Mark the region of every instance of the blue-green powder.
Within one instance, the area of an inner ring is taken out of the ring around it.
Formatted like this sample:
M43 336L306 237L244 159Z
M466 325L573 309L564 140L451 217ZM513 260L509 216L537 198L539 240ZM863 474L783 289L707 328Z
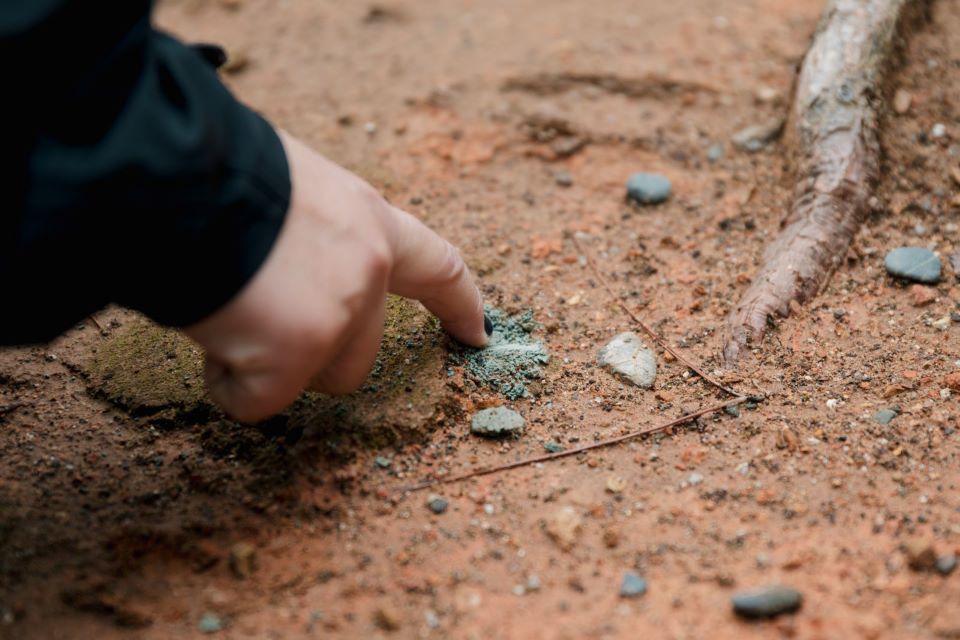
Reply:
M543 374L542 366L548 364L549 356L544 344L530 337L537 325L530 310L515 316L509 316L502 311L488 307L484 310L493 324L493 333L484 349L465 349L454 357L464 365L469 376L478 384L488 386L512 401L529 395L526 385L529 381L542 378Z

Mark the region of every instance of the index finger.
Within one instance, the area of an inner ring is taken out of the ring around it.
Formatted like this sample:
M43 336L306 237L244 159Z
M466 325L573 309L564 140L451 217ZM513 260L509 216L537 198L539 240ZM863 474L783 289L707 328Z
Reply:
M487 343L487 334L485 330L482 298L469 270L457 249L409 213L392 207L396 224L391 237L394 259L389 285L390 291L401 296L419 300L428 310L438 317L444 329L461 342L469 346L482 347Z

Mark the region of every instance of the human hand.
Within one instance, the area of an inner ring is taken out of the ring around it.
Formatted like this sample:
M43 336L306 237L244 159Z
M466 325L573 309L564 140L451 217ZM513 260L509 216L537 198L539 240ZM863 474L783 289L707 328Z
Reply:
M411 215L388 204L370 185L289 135L281 134L291 172L292 194L287 219L268 258L250 282L232 301L208 318L184 330L206 351L206 384L211 398L236 420L253 421L273 415L291 403L306 388L333 394L345 393L357 389L373 366L384 330L386 292L420 300L450 334L467 345L479 347L486 343L482 298L457 250Z

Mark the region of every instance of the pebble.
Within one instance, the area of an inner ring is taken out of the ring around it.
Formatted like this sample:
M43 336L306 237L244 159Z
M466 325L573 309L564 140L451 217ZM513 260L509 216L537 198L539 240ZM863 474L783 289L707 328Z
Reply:
M949 554L945 555L942 555L938 557L935 564L935 568L938 573L944 576L951 574L955 569L957 565L957 557L953 554Z
M642 388L651 388L655 382L657 370L655 354L646 347L638 335L632 332L624 332L614 338L597 353L598 364L624 379Z
M724 147L722 143L716 143L709 147L707 154L707 158L710 163L715 163L722 159L724 152Z
M889 424L897 415L897 411L890 409L884 409L879 411L873 416L873 420L879 423L884 425Z
M664 176L656 174L636 173L631 176L627 183L627 190L628 198L640 204L657 204L666 201L671 194L672 188L671 181Z
M386 457L382 456L377 456L375 459L375 464L382 468L389 468L392 464L390 459Z
M919 538L908 541L904 547L906 555L908 566L915 571L928 571L936 567L937 557L935 549L931 540L926 538Z
M894 95L893 106L895 113L902 115L906 114L910 109L912 105L913 99L912 95L907 91L903 89L898 89Z
M942 138L946 136L946 126L942 123L935 123L931 130L931 138L936 139Z
M572 506L564 506L559 509L547 520L545 528L547 534L562 550L568 551L575 546L582 528L582 518Z
M741 592L734 595L732 601L734 612L741 617L752 619L771 618L782 614L796 612L802 605L802 595L796 590L786 586L770 586L747 592Z
M740 410L739 405L731 405L733 406L728 406L724 408L724 412L731 416L736 417L734 418L740 417Z
M936 300L936 290L930 287L917 284L914 284L909 287L908 292L912 305L916 307L925 306L932 303Z
M198 624L198 629L203 633L210 634L218 632L223 629L223 624L221 618L215 614L211 613L204 613Z
M554 441L550 441L544 444L544 449L549 453L559 453L564 451L566 449L561 445Z
M646 593L647 589L647 583L646 579L633 572L628 572L624 573L619 592L620 596L624 598L634 598L639 597Z
M705 478L699 473L695 472L690 474L687 480L689 485L694 486L701 484Z
M778 117L765 122L749 126L735 134L732 139L735 146L741 150L753 153L762 150L779 137L783 130L785 122L784 118Z
M428 496L426 504L429 509L434 513L439 515L447 511L448 507L448 501L436 494Z
M939 257L928 249L916 247L900 247L889 252L885 257L884 265L888 273L893 276L917 282L931 284L937 283L941 276L941 265Z
M252 544L245 542L239 542L231 548L229 559L229 565L231 570L235 577L242 579L248 577L255 571L257 564L256 549Z
M500 437L521 432L525 426L525 421L519 413L505 407L496 407L481 410L472 417L471 432L476 435L487 437Z
M385 631L393 632L399 630L401 626L401 619L397 611L390 607L381 607L375 611L373 619L376 626Z
M563 187L568 187L572 186L573 182L572 177L569 172L565 171L559 171L554 174L554 179L557 185Z

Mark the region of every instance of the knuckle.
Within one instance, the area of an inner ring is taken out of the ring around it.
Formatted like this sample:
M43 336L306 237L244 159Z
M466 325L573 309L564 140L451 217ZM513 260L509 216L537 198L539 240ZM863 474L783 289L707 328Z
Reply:
M465 276L467 269L466 265L459 251L455 246L444 240L445 250L443 264L439 272L439 282L443 285L449 285L455 283Z

